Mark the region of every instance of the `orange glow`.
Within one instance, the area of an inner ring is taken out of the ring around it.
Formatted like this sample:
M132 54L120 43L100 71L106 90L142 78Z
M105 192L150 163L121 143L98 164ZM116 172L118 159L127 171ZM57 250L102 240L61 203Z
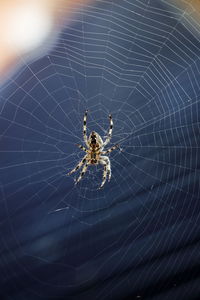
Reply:
M200 12L200 1L198 0L188 0L187 3L192 5L194 9L198 12Z
M169 0L178 7L182 8L185 11L191 16L195 18L198 23L200 23L199 15L200 13L200 0L186 0L188 1L180 0Z

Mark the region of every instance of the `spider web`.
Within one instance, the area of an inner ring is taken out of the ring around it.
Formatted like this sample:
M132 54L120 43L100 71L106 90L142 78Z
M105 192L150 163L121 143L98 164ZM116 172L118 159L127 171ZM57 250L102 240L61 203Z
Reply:
M192 17L193 7L186 4L183 9L169 1L150 0L120 1L107 1L99 0L74 12L71 23L65 25L53 50L43 57L33 62L23 61L23 67L1 87L0 116L1 147L0 152L1 212L3 243L9 251L4 257L4 266L15 259L20 266L16 272L25 282L16 282L17 286L29 286L29 290L37 295L60 295L64 289L70 294L102 278L112 278L90 293L88 297L123 299L119 295L131 292L136 295L153 283L173 274L174 270L184 272L187 267L195 264L196 247L186 256L186 251L180 254L180 261L171 263L172 256L153 266L149 265L140 270L140 265L146 261L194 241L198 233L199 200L200 196L199 181L199 141L200 51L199 26ZM83 117L85 109L89 109L87 127L88 134L94 129L105 139L109 126L108 114L112 114L114 123L113 136L108 148L117 143L121 145L121 151L115 150L110 155L112 175L111 181L99 190L103 171L102 166L90 167L78 185L74 186L74 177L79 177L79 172L67 177L67 173L81 160L84 154L75 144L84 144L82 135ZM41 265L50 268L50 273L44 280L39 271ZM184 290L186 296L198 287L195 283ZM32 289L31 280L37 283L37 290ZM5 269L8 282L13 276ZM173 285L175 294L180 296L180 290ZM31 282L21 274L28 274ZM165 287L161 283L159 293ZM63 271L68 277L61 277ZM110 277L117 272L116 278Z

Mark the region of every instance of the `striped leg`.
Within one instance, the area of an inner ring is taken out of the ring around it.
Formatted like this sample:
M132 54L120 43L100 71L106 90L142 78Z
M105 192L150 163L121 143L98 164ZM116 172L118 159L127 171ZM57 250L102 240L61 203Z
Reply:
M106 181L108 175L108 181L110 181L111 177L111 172L110 161L108 157L104 156L102 156L100 160L100 162L104 167L103 175L103 179L100 187L101 188L103 187Z
M75 168L70 171L70 172L66 174L67 176L70 175L78 170L86 161L87 153L84 157Z
M103 146L105 146L110 142L112 135L113 125L112 116L110 115L109 114L110 126L107 137L104 143L103 142Z
M86 152L87 152L87 149L83 146L79 144L76 144L77 148L78 147L82 150Z
M86 130L87 132L87 124L86 126L87 120L87 116L88 110L86 110L84 115L83 128L83 135L84 141L87 147L89 148L89 145L88 144Z
M120 147L118 144L105 151L100 152L104 155L105 154L107 154Z
M78 178L75 182L76 185L82 178L86 172L88 167L88 163L86 163L83 167L82 172L81 172L79 177Z

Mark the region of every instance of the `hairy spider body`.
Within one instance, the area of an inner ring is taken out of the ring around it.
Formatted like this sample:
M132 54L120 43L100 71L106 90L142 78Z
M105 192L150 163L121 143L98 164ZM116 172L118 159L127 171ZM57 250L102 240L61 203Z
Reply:
M82 150L86 152L86 154L76 167L70 171L67 175L70 175L76 171L81 167L83 166L82 171L76 182L77 183L80 181L86 172L89 165L96 165L101 164L104 166L103 179L100 188L102 188L106 181L106 180L108 176L108 181L110 180L111 176L111 172L110 159L106 156L102 156L109 153L119 147L120 146L116 145L105 151L103 151L105 146L110 142L112 135L113 125L112 116L110 115L109 114L110 126L105 142L104 140L104 143L101 137L97 132L93 131L90 134L88 138L86 134L87 126L86 127L87 119L87 111L86 111L84 116L83 127L83 136L87 149L83 146L78 144L77 146Z

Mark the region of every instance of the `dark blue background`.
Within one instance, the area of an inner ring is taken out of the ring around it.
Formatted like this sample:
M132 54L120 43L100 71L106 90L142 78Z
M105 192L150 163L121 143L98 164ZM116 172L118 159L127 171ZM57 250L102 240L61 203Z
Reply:
M199 215L200 211L199 164L200 147L199 143L200 83L200 45L198 28L192 22L189 7L182 9L165 1L122 1L96 1L95 5L89 5L74 14L71 23L65 26L54 49L46 56L22 66L13 77L8 79L1 88L0 117L0 265L1 299L160 299L200 299L200 274ZM85 178L75 188L72 176L66 177L66 173L78 163L83 154L74 144L83 143L82 132L83 116L85 109L89 109L88 132L95 129L104 137L108 128L108 114L113 113L114 127L112 143L120 143L122 151L115 151L110 155L112 168L112 180L101 190L96 190L102 181L102 167L90 168Z

